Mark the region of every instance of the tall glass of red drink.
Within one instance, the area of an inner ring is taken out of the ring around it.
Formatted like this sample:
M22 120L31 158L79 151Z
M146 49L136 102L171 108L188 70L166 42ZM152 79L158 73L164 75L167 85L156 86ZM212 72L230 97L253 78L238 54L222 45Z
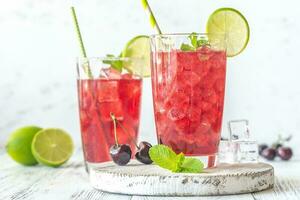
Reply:
M79 59L77 65L78 78L77 80L81 133L84 156L87 166L94 166L111 160L109 152L110 147L116 143L114 135L114 124L111 115L112 112L123 128L118 125L116 129L118 142L121 144L130 144L134 156L135 147L133 142L138 136L140 114L142 87L142 78L137 74L128 73L125 69L121 72L114 68L112 64L116 65L119 63L128 63L132 62L132 58L93 58Z
M218 37L212 37L217 39L211 40L208 34L193 34L198 40L192 42L191 35L187 34L164 34L151 36L151 59L152 81L153 98L157 136L158 142L166 145L172 148L177 153L183 152L185 155L198 157L205 162L207 167L211 167L215 166L215 157L217 153L220 137L222 121L223 108L225 85L226 63L225 41L222 36Z

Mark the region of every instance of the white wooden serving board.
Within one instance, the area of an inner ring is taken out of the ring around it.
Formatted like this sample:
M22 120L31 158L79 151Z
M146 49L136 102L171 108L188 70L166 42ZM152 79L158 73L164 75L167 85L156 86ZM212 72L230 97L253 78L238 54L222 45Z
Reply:
M193 196L216 195L237 194L255 192L265 190L273 187L274 183L274 170L271 165L264 163L258 163L236 164L232 165L222 164L215 168L204 170L204 173L197 174L183 173L173 173L167 170L165 170L155 165L146 165L140 164L135 161L131 161L129 165L120 167L111 162L103 164L99 167L94 166L90 168L90 181L93 187L100 190L113 193L137 195L166 196Z

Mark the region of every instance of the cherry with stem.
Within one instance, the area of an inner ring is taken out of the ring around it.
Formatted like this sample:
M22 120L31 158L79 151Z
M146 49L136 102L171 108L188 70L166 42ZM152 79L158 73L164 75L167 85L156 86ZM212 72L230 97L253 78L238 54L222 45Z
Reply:
M114 131L115 143L110 149L110 154L113 161L118 165L122 166L127 164L130 160L132 153L132 152L129 145L127 144L119 144L117 134L117 120L114 114L110 112L110 116L113 122L114 127Z
M116 125L120 125L119 126L129 137L132 142L133 142L137 149L137 151L135 155L136 159L142 163L146 164L150 164L153 162L150 157L149 155L149 151L152 146L151 144L145 141L140 142L139 145L138 145L136 141L127 130L123 125L123 124L118 121L115 117L113 113L111 113L111 116L114 122L114 129L116 132ZM116 139L116 135L115 133L115 137Z

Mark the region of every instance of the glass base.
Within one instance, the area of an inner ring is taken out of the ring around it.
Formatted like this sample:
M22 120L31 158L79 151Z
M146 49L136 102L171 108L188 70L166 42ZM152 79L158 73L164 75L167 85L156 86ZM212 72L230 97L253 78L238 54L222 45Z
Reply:
M112 162L110 161L98 163L93 163L85 161L85 168L87 173L90 174L90 172L99 168L103 168L108 167L112 165Z
M186 155L186 157L189 157L198 159L204 164L204 168L212 168L216 167L217 161L217 155L215 154L211 154L213 155L194 156L190 156Z

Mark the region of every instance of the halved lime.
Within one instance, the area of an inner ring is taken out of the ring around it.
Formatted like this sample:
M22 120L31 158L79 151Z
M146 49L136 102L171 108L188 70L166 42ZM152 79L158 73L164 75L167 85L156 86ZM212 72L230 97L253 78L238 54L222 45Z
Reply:
M232 8L220 8L213 12L210 16L207 23L206 29L208 33L215 33L209 37L219 37L219 35L223 35L225 37L227 56L232 57L237 55L241 53L246 47L248 43L249 39L250 31L248 23L245 17L238 11ZM214 39L216 38L211 38Z
M142 75L146 77L150 76L151 72L150 65L150 44L149 37L144 35L139 35L130 40L126 45L122 52L122 57L124 57L137 58L135 62L134 58L133 61L123 63L123 67L134 74Z
M73 143L72 139L69 134L64 131L65 130L54 128L48 128L40 131L36 134L32 142L32 147L31 145L32 152L37 161L48 166L57 167L61 165L67 161L71 156L73 152Z
M10 136L7 142L6 146L6 150L12 159L21 164L26 165L34 165L38 163L36 159L34 157L31 150L31 144L34 137L42 128L35 126L28 126L17 129Z

